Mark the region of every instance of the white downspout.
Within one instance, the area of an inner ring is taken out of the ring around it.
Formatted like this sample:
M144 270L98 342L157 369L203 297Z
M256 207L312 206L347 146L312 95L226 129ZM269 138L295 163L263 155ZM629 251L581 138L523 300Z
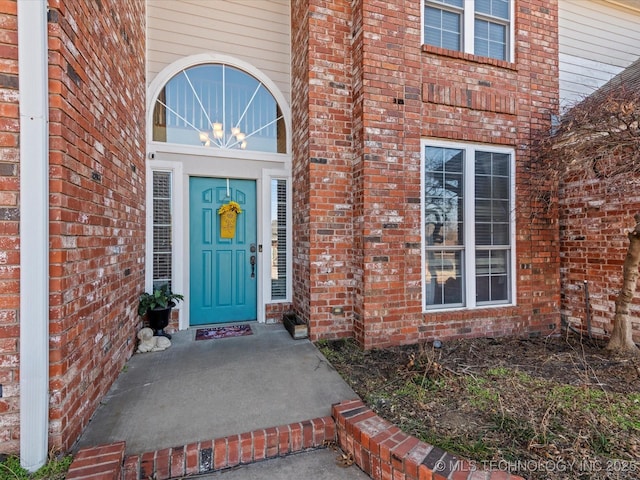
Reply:
M30 471L35 471L46 462L48 453L49 355L49 254L48 143L48 53L47 0L17 0L20 131L20 378L20 460L23 467Z

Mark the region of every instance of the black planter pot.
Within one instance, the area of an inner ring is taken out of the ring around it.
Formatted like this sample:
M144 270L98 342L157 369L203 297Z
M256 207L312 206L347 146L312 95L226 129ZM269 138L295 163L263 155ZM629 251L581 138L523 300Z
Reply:
M168 325L172 309L176 304L170 304L167 308L163 309L153 309L148 311L147 316L149 326L154 332L154 336L163 336L171 339L171 335L165 332L164 333L164 328Z

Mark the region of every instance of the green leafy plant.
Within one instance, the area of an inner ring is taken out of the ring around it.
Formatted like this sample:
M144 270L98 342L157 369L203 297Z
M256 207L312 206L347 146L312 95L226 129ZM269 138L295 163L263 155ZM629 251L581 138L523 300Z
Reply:
M139 300L138 313L140 316L144 316L148 311L158 309L164 309L175 306L175 302L183 300L183 295L174 293L170 289L168 285L164 284L160 288L154 289L152 293L148 293L146 292L141 295Z
M0 462L0 480L62 480L64 479L72 461L72 456L64 456L62 457L50 454L48 462L35 472L30 473L20 465L20 459L16 456L9 456Z

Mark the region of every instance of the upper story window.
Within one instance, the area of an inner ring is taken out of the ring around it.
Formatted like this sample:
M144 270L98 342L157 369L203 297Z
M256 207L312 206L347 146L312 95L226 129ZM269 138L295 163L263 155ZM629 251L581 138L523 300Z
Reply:
M511 0L424 0L423 25L423 43L447 49L508 61L510 56L510 42L512 26L511 17Z
M286 153L286 130L283 115L274 97L262 82L243 71L225 64L205 64L184 69L169 80L156 99L153 116L153 141L202 146L221 149L242 149L265 152Z

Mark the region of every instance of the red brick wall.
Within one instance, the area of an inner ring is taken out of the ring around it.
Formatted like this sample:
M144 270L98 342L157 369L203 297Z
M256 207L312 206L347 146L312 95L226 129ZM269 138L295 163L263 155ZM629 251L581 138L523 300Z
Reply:
M265 310L265 317L266 323L277 323L282 322L283 318L283 314L292 310L292 304L288 303L274 303L270 304L267 304Z
M50 445L68 449L76 439L134 349L136 328L140 321L137 315L137 298L144 289L145 177L145 4L136 0L103 0L95 1L49 1L50 175L50 277Z
M18 355L19 329L18 309L19 305L19 180L19 147L18 73L17 26L17 6L15 1L0 2L0 23L2 27L2 34L0 38L0 383L2 387L2 398L0 398L0 453L16 452L19 448L19 359Z
M348 336L351 332L353 274L352 270L351 171L351 87L349 43L350 27L350 1L327 2L313 0L309 2L292 1L292 104L294 132L293 148L294 308L302 318L308 321L312 338ZM341 307L343 313L333 314L332 307Z
M308 278L310 265L309 260L310 247L309 242L309 234L308 173L307 168L309 131L308 90L308 15L307 2L302 0L291 0L291 19L292 31L291 35L292 63L291 67L292 89L291 107L292 111L292 124L296 126L292 132L292 169L293 183L292 187L293 246L292 250L293 278L293 307L301 317L308 320L309 316L309 289Z
M581 180L573 179L564 184L560 194L560 217L562 312L566 320L575 328L588 334L588 328L585 287L587 281L592 334L599 337L607 336L612 332L616 298L622 286L623 265L629 243L626 233L635 227L634 215L640 210L640 196L629 196L627 192L616 191L614 185L609 186L597 180ZM635 318L640 317L640 300L636 294L631 310ZM640 343L640 323L634 322L633 327L635 341Z
M352 111L352 136L353 172L352 179L353 257L353 330L352 335L360 344L364 345L365 331L365 319L364 303L366 296L366 286L364 282L364 233L366 225L364 218L364 187L365 183L364 166L364 121L363 114L366 98L366 87L364 83L364 47L365 37L363 28L365 0L355 0L352 4L352 28L351 51L352 73L351 85L353 102Z
M301 199L308 195L310 212L293 217L298 229L307 229L308 277L293 277L305 284L296 305L305 305L312 338L354 335L365 348L415 342L426 338L537 333L557 323L559 307L559 266L558 233L554 212L544 212L532 203L526 178L536 172L527 155L531 131L546 127L557 110L558 85L556 1L518 1L515 14L516 58L512 64L420 45L420 2L358 0L354 2L333 2L319 10L312 0L307 23L293 21L294 36L307 34L309 47L301 47L294 40L294 60L303 58L303 48L308 49L308 118L299 118L307 131L309 148L294 152L294 187ZM421 292L420 139L425 137L512 146L516 151L517 276L517 307L423 314ZM331 315L331 306L343 304L348 301L345 318ZM349 205L337 222L337 209Z

